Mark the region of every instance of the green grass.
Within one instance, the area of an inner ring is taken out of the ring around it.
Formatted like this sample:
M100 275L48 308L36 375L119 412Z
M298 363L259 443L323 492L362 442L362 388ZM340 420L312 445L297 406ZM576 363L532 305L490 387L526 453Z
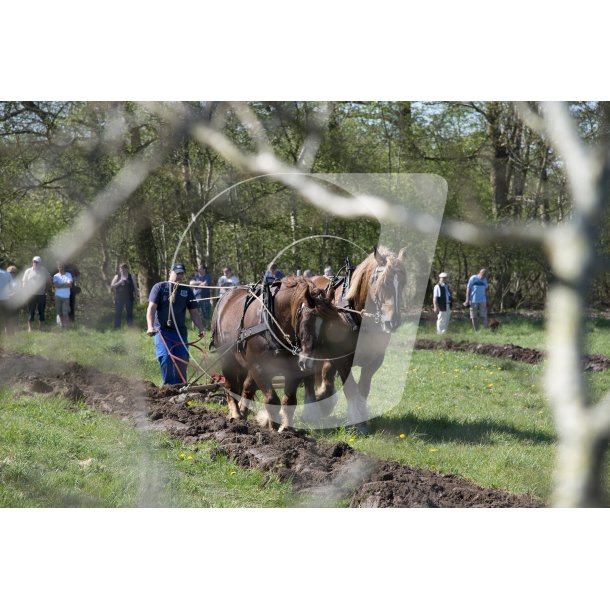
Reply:
M549 498L555 439L550 409L546 406L539 387L540 366L510 363L470 354L440 351L414 351L408 372L404 372L405 388L400 404L372 421L372 434L364 437L352 435L347 429L329 435L368 453L415 467L432 469L443 473L460 475L486 487L506 489L516 493L529 493L541 499Z
M482 343L494 343L501 344L510 343L523 347L544 351L546 347L545 342L545 321L542 314L535 317L526 317L514 315L498 316L501 324L495 333L482 329L475 334L470 321L465 312L457 311L452 314L448 332L442 337L457 341L474 341ZM586 333L585 352L592 354L610 355L610 320L598 317L587 320L585 329ZM436 329L436 323L435 318L428 318L421 321L417 333L418 338L439 339Z
M362 438L345 429L316 433L320 439L347 441L358 450L413 466L463 476L482 486L500 488L516 493L529 493L547 502L550 497L555 444L553 417L540 385L544 364L530 365L446 350L415 350L410 360L405 347L393 351L377 376L383 391L377 394L379 403L392 408L379 413L371 422L372 434ZM295 501L284 487L262 483L262 474L242 472L219 460L210 460L208 445L190 449L165 436L144 434L131 426L79 406L75 412L69 405L45 401L31 404L28 409L48 410L49 431L53 429L53 412L60 410L64 417L96 420L96 434L84 432L88 451L74 451L74 444L58 445L56 456L40 456L28 477L36 489L48 478L36 474L45 464L52 476L62 477L62 470L69 470L72 482L64 486L60 496L45 496L48 503L65 502L76 484L79 505L138 506L144 496L139 466L147 460L164 474L163 506L228 506L282 506ZM23 333L7 340L6 347L65 360L73 360L106 371L160 383L152 341L140 330L117 332L79 328L69 332ZM542 320L507 319L496 334L484 330L474 336L468 320L453 319L448 337L457 340L514 344L544 350L544 325ZM610 354L610 326L604 319L587 322L587 352ZM17 413L24 409L22 397L18 407L3 411L3 429L13 421L12 429L35 439L33 412L17 422ZM610 371L586 374L592 399L597 400L610 389ZM106 465L116 464L117 478L102 494L96 486L104 487L107 470L96 470L96 450L105 454ZM16 440L2 441L0 461L10 458L1 468L2 477L22 462L10 461L28 446L6 453ZM437 338L433 321L421 322L417 337ZM10 496L3 505L36 505L33 495L21 504L17 495ZM409 335L409 327L402 328L396 338L401 346ZM90 457L95 458L86 474L77 463ZM240 484L252 475L252 498ZM117 427L110 442L98 430ZM125 445L126 458L113 454L113 449ZM80 480L94 475L101 481L88 483L91 489ZM193 456L192 460L179 459L182 453Z
M119 332L108 331L102 332L89 328L79 327L66 331L62 331L55 327L51 327L45 332L21 332L14 336L5 338L3 344L8 349L68 362L77 362L82 365L94 367L104 372L119 374L131 379L145 379L157 384L161 382L159 368L155 358L155 350L153 340L140 329L124 329Z
M546 401L542 387L543 364L533 365L443 349L437 350L414 350L410 361L391 355L378 375L390 396L404 383L404 389L400 403L371 421L371 435L359 436L345 429L319 434L323 438L345 441L357 449L376 456L413 466L465 477L482 486L505 489L514 493L528 493L544 501L550 500L556 439L552 412ZM447 337L456 340L512 344L544 350L543 326L541 321L507 321L498 332L481 331L475 335L469 326L459 320ZM592 353L610 354L610 327L604 320L587 322L587 348ZM610 371L586 374L591 401L596 401L610 390ZM434 323L424 322L418 329L417 337L438 339Z
M269 507L293 505L296 501L287 485L262 473L238 468L232 461L221 456L211 458L212 443L202 443L188 447L162 433L143 432L129 422L99 413L83 405L56 398L17 396L7 389L2 389L0 396L0 507Z

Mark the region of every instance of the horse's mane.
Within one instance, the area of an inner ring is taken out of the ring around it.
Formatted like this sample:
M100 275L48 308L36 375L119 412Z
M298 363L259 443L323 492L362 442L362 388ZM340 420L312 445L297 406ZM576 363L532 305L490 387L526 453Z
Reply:
M356 308L364 308L369 292L370 280L372 275L379 266L385 266L384 271L378 276L377 281L372 288L371 296L376 297L384 285L393 274L397 272L404 277L406 274L404 264L397 255L384 246L379 246L376 251L377 257L372 253L360 264L356 268L352 276L350 287L348 291L347 298L353 301Z
M298 311L302 302L307 300L307 293L315 302L315 313L320 316L327 319L334 315L337 315L337 311L333 304L325 297L325 291L317 287L309 279L302 276L287 277L282 279L282 285L287 289L294 289L293 293L290 300L290 311L292 327L296 329Z

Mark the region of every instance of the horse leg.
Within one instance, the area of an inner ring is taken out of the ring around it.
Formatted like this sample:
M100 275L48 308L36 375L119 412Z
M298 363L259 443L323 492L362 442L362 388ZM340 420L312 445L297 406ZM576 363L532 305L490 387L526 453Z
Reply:
M370 419L370 413L367 401L370 391L372 379L374 374L381 366L383 362L385 354L382 354L364 366L361 367L361 374L357 386L360 403L359 409L363 416L366 420Z
M253 400L258 388L252 376L249 373L244 382L240 400L238 406L239 413L242 419L247 419L250 404Z
M368 426L367 422L370 417L366 400L360 393L358 385L355 381L350 369L344 380L342 373L343 384L343 388L347 401L347 408L348 426L354 427L357 431L364 434L368 433Z
M266 379L256 378L256 383L263 395L264 405L264 410L259 411L255 419L261 427L273 430L278 428L278 424L280 411L280 400L273 387L271 379Z
M320 408L322 415L326 417L329 416L336 405L338 400L334 383L336 369L331 361L324 361L320 373L320 384L316 393L316 399L321 403Z
M280 426L278 430L280 433L286 430L294 430L294 417L297 401L296 395L298 386L298 381L294 379L286 377L284 395L281 402L280 415Z
M305 393L303 409L301 415L301 422L315 426L321 423L322 414L315 390L315 378L312 376L308 376L304 378L304 385ZM318 364L316 364L316 374L317 372Z
M240 376L235 370L224 370L223 374L225 378L225 393L229 410L229 421L236 421L242 418L236 398L237 395L241 397L243 384L241 383Z

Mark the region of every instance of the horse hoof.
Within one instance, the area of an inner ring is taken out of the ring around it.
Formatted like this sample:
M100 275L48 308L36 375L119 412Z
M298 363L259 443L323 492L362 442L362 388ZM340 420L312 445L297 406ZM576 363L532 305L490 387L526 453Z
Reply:
M262 410L256 414L255 419L256 423L262 427L268 427L269 423L269 418L266 412Z
M370 433L370 429L367 422L361 422L361 423L349 425L347 426L347 430L358 435L366 436Z
M305 404L302 411L300 418L303 423L308 424L314 426L320 423L322 415L319 405Z

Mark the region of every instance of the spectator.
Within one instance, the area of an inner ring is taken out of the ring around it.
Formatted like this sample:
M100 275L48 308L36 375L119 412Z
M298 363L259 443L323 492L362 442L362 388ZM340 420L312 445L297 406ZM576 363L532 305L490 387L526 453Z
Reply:
M81 275L79 270L77 266L73 264L66 264L66 271L72 275L73 279L73 283L70 289L70 296L69 300L70 308L69 316L70 322L74 323L75 319L76 303L76 295L81 294L81 287L77 284L80 280Z
M324 276L328 278L328 279L332 279L334 276L334 272L332 266L328 265L324 268Z
M120 329L123 309L126 311L126 323L130 328L133 324L133 311L134 303L139 297L139 293L136 281L134 277L130 272L128 263L122 263L119 268L118 272L114 277L111 283L111 288L115 293L115 302L114 329Z
M228 290L229 290L229 287L238 286L239 284L239 278L233 274L231 267L225 267L223 270L223 274L218 280L218 285L220 288L220 294L222 294Z
M157 357L161 372L163 384L173 384L186 383L186 369L189 358L187 343L186 310L188 309L192 320L199 330L199 336L203 335L204 331L199 311L192 289L188 286L181 285L186 270L182 264L177 263L173 265L168 281L160 282L153 286L148 299L149 303L146 316L147 320L147 334L154 337Z
M70 321L69 317L70 309L70 290L74 281L72 275L66 269L65 264L60 262L58 265L58 272L54 275L52 280L55 291L55 296L56 308L59 324L62 329L66 329Z
M303 275L305 278L309 278L313 277L313 273L310 269L306 269L305 271L304 269Z
M7 324L8 308L8 302L10 298L10 284L12 280L12 277L10 273L4 269L4 262L0 260L0 332L4 331Z
M9 283L9 298L7 301L8 311L7 309L6 328L7 334L14 334L18 328L19 312L18 300L21 284L17 278L18 268L14 265L9 265L6 270L11 275L11 279Z
M439 274L439 282L434 286L433 295L433 305L435 313L437 313L437 333L441 334L446 333L448 326L451 314L452 294L447 281L448 274L443 272Z
M203 263L198 266L197 272L190 281L196 301L199 307L205 329L210 329L211 313L210 289L204 287L213 285L213 280L211 276L208 272L207 268Z
M487 315L487 296L488 282L486 278L487 270L483 267L478 274L471 276L467 284L465 306L470 306L470 316L474 331L477 332L479 327L478 318L480 317L485 328L488 326Z
M266 283L270 284L277 280L281 280L286 275L282 271L278 270L276 263L271 263L268 268L264 275L264 279Z
M42 264L40 256L34 256L32 260L32 266L25 270L22 282L26 294L31 295L27 304L27 311L28 331L32 331L32 323L38 311L38 327L40 331L45 320L45 311L46 307L47 291L51 286L51 277L48 271Z

